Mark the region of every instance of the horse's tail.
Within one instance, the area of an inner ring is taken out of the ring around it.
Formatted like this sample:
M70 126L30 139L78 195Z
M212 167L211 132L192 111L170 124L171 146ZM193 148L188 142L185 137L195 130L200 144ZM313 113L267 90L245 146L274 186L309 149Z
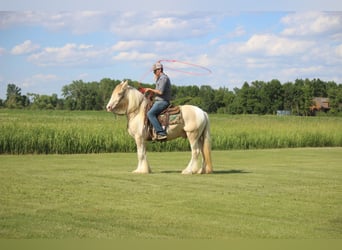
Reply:
M205 118L206 122L205 127L202 134L203 143L203 147L202 151L203 155L203 159L205 163L205 173L207 173L208 174L213 172L213 169L211 155L211 146L210 127L210 123L209 118L207 113L205 113Z

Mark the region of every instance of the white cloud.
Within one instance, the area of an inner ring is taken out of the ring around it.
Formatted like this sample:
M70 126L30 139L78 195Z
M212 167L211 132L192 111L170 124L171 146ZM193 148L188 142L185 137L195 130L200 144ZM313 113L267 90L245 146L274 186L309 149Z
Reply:
M119 18L112 22L110 30L119 37L125 40L135 40L138 38L141 40L154 40L173 41L186 38L204 36L215 27L215 23L212 17L206 16L204 12L200 15L193 13L189 13L185 14L180 12L167 13L153 12L145 13L129 12L121 13Z
M66 66L81 65L87 63L91 64L97 62L101 59L103 59L103 56L106 55L106 50L102 49L96 49L93 45L89 45L83 44L78 45L74 43L69 43L61 47L48 47L44 48L41 52L33 54L28 57L28 60L33 63L40 66L54 66L59 65Z
M113 57L114 60L121 61L146 61L144 60L152 61L156 60L157 56L156 54L150 53L141 53L137 51L132 51L128 52L121 52Z
M86 49L93 48L94 46L93 45L81 44L77 47L81 50L84 49Z
M133 40L131 41L119 41L112 46L104 47L95 47L94 45L69 43L59 47L46 47L35 53L30 54L28 57L28 61L39 66L61 66L108 65L116 61L127 61L131 62L142 61L147 61L152 62L159 59L164 58L184 57L186 53L188 55L195 54L197 57L196 46L189 46L179 42L168 42L164 41L158 42L152 42L137 40Z
M46 35L44 42L49 45L41 48L37 47L30 51L34 45L30 40L26 41L26 50L23 42L11 53L28 53L27 61L35 65L56 67L63 72L68 72L66 68L72 65L74 72L69 74L70 79L87 71L90 76L110 75L130 78L139 77L140 72L150 67L153 62L160 59L175 59L204 66L212 70L213 74L209 76L190 78L193 77L171 70L167 72L176 84L191 83L195 84L216 83L220 86L223 84L233 82L237 84L253 80L268 80L275 78L282 80L293 80L298 77L316 77L325 76L333 78L342 78L340 71L342 58L342 12L301 12L288 14L276 13L266 13L264 18L255 26L248 18L249 12L242 15L217 12L212 13L202 12L144 12L75 11L71 12L20 12L0 13L0 29L16 30L28 26L44 28L42 37ZM4 49L0 49L0 55L13 56ZM102 68L95 73L88 70L93 66ZM50 40L50 32L56 32L51 37L60 39ZM170 65L170 67L186 67L183 65ZM71 42L61 45L62 40ZM280 14L285 17L275 20ZM269 17L273 22L268 22Z
M338 32L342 32L342 12L300 12L298 13L290 14L281 19L281 22L287 27L283 30L282 34L288 36L300 36L321 35L333 33Z
M55 18L56 15L54 13L44 12L25 11L17 12L13 11L10 11L6 12L0 12L0 28L3 29L11 28L13 26L20 25L29 26L33 25L46 26L47 23L53 24L59 26L60 24L60 20Z
M342 44L338 46L337 45L335 52L336 50L336 54L340 57L342 58Z
M115 14L99 11L90 11L56 12L31 11L13 12L0 12L0 29L7 29L17 25L26 26L38 26L43 27L50 31L68 30L75 34L84 34L96 31L105 30L109 30L108 16L113 15L110 19L115 19Z
M128 61L132 60L134 62L137 60L141 61L146 60L153 61L161 59L170 59L179 58L192 57L193 55L198 56L199 47L204 47L202 46L188 45L179 41L154 41L132 40L126 41L120 41L113 45L110 49L114 54L113 56L113 60L123 60Z
M35 51L40 48L40 46L36 44L33 44L31 40L27 40L22 43L23 44L16 45L16 46L12 48L11 53L15 55L19 55L31 53L31 52Z
M143 12L133 12L129 11L125 12L93 11L54 12L31 11L25 11L21 12L0 12L0 29L5 29L10 28L16 25L31 26L40 26L52 31L68 30L75 34L84 34L92 32L101 31L111 32L120 39L129 40L137 40L137 38L147 40L176 40L182 38L203 36L215 27L215 22L212 15L211 16L206 13L174 12L155 12L151 11Z
M339 13L317 13L321 16L319 23L309 23L319 16L312 13L297 13L288 15L280 20L285 24L285 29L278 32L274 32L251 34L247 40L239 42L231 42L218 46L214 53L210 55L211 66L216 75L220 75L217 79L227 78L227 82L240 82L240 84L245 81L278 79L282 81L292 81L297 78L319 78L327 80L331 80L342 79L340 71L342 60L342 46L341 42L342 34L342 27L335 24L340 21L341 12ZM301 29L309 29L304 35ZM300 27L300 20L304 21ZM289 27L294 29L290 32Z
M37 75L33 75L32 78L33 79L42 81L43 80L47 80L56 79L57 77L56 75L52 74L35 74Z
M321 66L305 66L303 67L290 67L282 70L282 74L284 75L299 76L303 77L310 75L315 74L318 72L323 71L321 70L325 68Z
M25 79L22 84L23 87L25 88L30 87L44 83L48 83L52 81L57 79L57 76L53 74L37 74L35 75L34 75Z
M238 51L242 53L258 53L263 54L269 56L288 56L303 53L310 49L314 44L314 42L286 38L282 37L272 34L263 34L261 35L253 35L246 43L239 46Z
M118 42L110 48L114 51L124 51L141 48L142 47L147 46L146 42L135 40L131 40L127 41L120 41Z
M233 32L228 33L227 37L230 39L231 38L239 37L245 35L246 33L246 32L244 28L245 27L243 27L239 25L239 26L236 27L235 30L231 31Z
M224 11L271 11L287 9L302 10L312 9L317 10L325 9L328 10L332 10L341 9L342 5L340 1L332 0L303 0L299 1L291 0L282 0L278 1L260 0L256 2L255 0L232 1L218 0L209 1L188 0L186 1L182 0L165 1L160 4L160 1L155 0L135 1L115 1L109 0L91 1L77 0L69 1L65 0L55 1L47 3L41 0L31 0L29 1L15 0L5 1L1 4L4 8L2 9L13 9L17 10L34 9L55 10L55 9L78 10L81 8L86 9L99 9L104 10L111 9L115 9L127 11L132 9L133 7L142 11L147 11L152 9L161 10L176 10L181 8L187 11L195 10L198 11L214 11L218 9Z
M88 77L89 75L89 73L82 73L80 74L75 78L80 79L84 79Z

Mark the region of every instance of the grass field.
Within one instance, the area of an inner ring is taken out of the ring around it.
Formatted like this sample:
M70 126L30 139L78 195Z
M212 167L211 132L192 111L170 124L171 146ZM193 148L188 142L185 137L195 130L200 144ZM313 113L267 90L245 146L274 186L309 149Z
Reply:
M136 168L136 157L134 153L51 155L0 155L0 238L59 239L74 238L171 239L257 239L261 238L304 239L329 239L342 237L342 148L317 148L217 151L213 152L215 174L205 175L184 176L179 173L189 161L190 152L150 152L148 156L154 173L150 175L136 175L129 172Z
M91 112L63 111L0 110L0 154L52 154L89 153L132 152L136 152L136 147L134 141L128 134L126 130L127 122L125 116L115 116L104 111ZM276 116L210 115L212 142L212 150L249 149L280 148L313 147L342 147L342 117L306 117L290 116L282 117ZM148 151L184 151L189 150L188 140L178 139L164 144L148 143Z

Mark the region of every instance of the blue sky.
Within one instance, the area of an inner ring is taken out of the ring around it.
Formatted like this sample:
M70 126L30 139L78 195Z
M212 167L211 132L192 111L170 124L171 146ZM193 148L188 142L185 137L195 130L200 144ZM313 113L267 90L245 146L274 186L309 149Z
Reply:
M59 1L59 5L46 6L38 5L44 1L32 1L30 6L25 0L23 5L14 5L19 1L14 0L0 7L0 98L5 99L7 84L14 83L22 89L22 94L30 93L47 94L57 93L61 97L61 90L64 85L70 84L73 80L98 81L106 77L116 79L129 79L152 83L153 75L146 73L154 62L161 59L174 59L200 65L210 69L212 74L199 76L181 73L170 69L185 66L181 64L165 62L166 72L171 78L172 83L178 85L210 85L214 88L225 87L231 89L242 86L245 81L278 79L282 82L293 81L298 78L319 78L342 83L342 12L340 6L333 6L329 0L323 6L314 1L301 1L309 5L299 5L291 6L289 0L275 7L267 5L266 1L258 1L262 5L247 9L244 5L226 5L230 1L212 1L210 6L205 5L206 1L179 1L166 2L166 8L156 10L154 1L137 1L133 11L130 4L119 4L114 8L107 8L106 1L102 0L95 6L86 1L72 1L72 5L63 5L63 1ZM196 9L191 6L193 2L197 3ZM192 71L197 69L186 68L185 70Z

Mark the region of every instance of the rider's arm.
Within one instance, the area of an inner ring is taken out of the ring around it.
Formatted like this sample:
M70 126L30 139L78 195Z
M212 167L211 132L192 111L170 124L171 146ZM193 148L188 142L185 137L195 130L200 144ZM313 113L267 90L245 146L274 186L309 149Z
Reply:
M145 91L148 92L150 92L148 91L155 93L153 94L162 95L162 92L159 90L150 88L146 88Z

